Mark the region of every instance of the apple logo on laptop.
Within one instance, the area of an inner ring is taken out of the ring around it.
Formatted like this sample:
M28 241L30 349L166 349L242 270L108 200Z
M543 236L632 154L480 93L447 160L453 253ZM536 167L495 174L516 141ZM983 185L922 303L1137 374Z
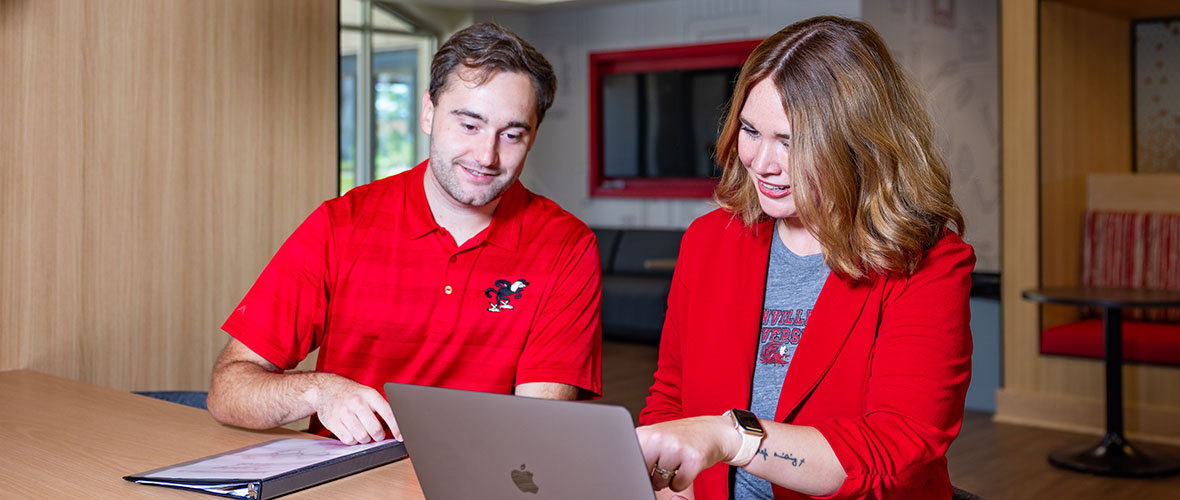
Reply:
M537 494L540 488L533 482L533 473L526 470L525 464L522 464L519 470L511 470L511 476L512 480L519 489L523 492Z

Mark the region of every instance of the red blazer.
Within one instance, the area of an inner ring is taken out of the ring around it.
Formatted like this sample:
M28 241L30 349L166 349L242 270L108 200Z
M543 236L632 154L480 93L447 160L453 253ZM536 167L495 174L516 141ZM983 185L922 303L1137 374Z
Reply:
M972 248L948 230L907 278L881 275L859 282L846 281L831 273L812 311L782 389L774 420L817 428L830 444L848 476L834 498L949 499L952 493L944 454L960 429L970 374L971 341L968 304L971 274L975 260ZM694 221L683 238L670 296L654 383L639 422L647 424L700 415L718 415L733 407L748 409L771 239L775 233L770 221L748 228L726 211L718 209ZM694 482L696 497L703 500L728 498L730 470L723 463L702 472ZM810 498L802 494L774 486L775 499Z

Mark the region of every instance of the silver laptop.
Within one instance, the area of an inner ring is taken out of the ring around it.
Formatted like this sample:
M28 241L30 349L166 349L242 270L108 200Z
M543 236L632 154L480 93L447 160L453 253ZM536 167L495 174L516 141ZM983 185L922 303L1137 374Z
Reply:
M629 413L623 407L576 402L548 400L392 383L387 383L385 389L426 500L509 499L560 499L564 500L655 499Z

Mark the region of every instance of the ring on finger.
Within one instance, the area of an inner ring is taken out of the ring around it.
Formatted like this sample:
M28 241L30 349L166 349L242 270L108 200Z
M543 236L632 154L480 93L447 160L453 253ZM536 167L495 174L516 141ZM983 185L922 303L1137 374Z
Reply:
M667 481L674 477L679 470L668 470L656 465L652 471L652 476L658 476L662 479Z

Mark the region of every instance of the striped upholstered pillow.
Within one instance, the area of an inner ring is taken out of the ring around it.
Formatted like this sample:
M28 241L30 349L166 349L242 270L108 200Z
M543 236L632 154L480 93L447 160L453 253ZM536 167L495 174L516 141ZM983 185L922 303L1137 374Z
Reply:
M1083 272L1082 281L1085 286L1180 290L1180 213L1149 213L1090 211L1085 214L1083 249ZM1124 311L1124 319L1135 320L1180 322L1180 308L1133 310Z

